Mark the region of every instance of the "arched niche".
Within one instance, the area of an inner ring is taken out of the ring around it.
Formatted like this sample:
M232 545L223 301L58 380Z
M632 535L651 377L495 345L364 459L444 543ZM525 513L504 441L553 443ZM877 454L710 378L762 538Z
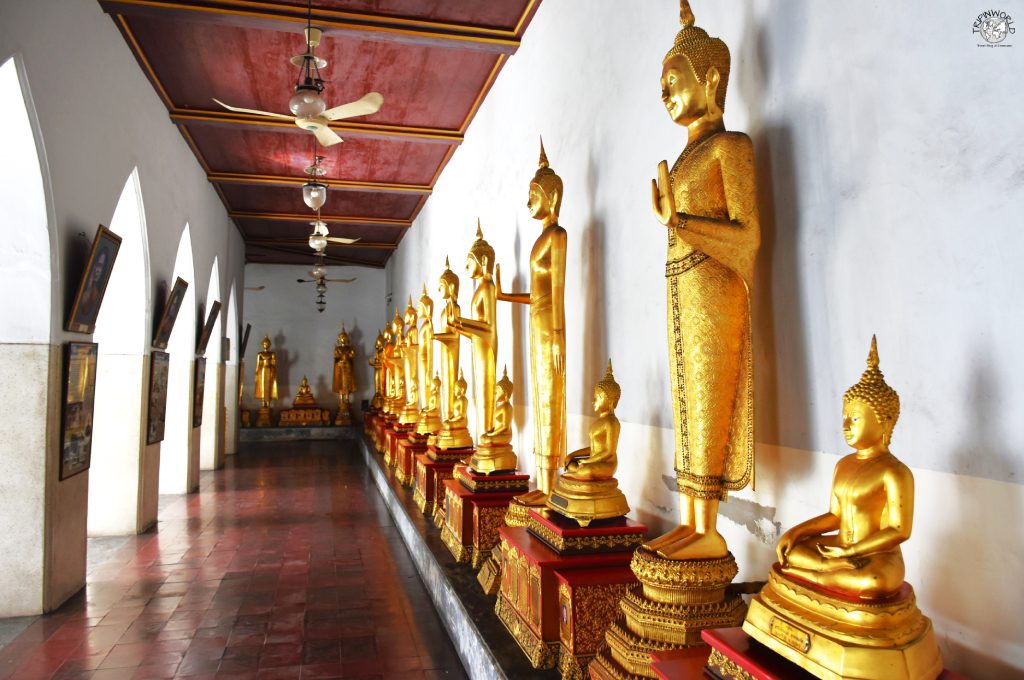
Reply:
M224 449L222 440L224 429L222 403L224 387L223 380L224 375L222 353L223 324L225 310L221 309L216 321L205 351L205 364L204 395L202 407L202 422L200 436L200 470L214 470L222 466ZM219 265L215 255L210 274L204 315L208 317L214 304L221 301Z
M3 520L0 544L0 618L41 613L48 603L48 576L44 569L50 548L45 542L50 509L46 499L54 496L55 474L47 475L47 457L56 452L48 448L48 426L60 428L55 416L48 422L51 401L59 400L59 378L47 379L51 365L60 366L60 347L52 344L52 329L63 321L54 319L53 251L45 158L28 87L19 58L12 57L0 64L0 216L0 319L0 383L8 388L4 394L13 402L0 415L0 516ZM87 472L68 481L69 485L87 484Z
M110 229L123 239L97 318L93 340L99 345L98 352L89 494L88 530L90 536L131 534L144 530L156 520L156 466L147 466L145 458L145 426L147 415L148 358L147 351L151 322L149 292L148 249L143 198L136 168L127 178L110 222Z
M225 333L228 340L228 355L223 357L225 365L225 388L223 396L223 402L226 414L225 455L231 455L237 452L239 418L239 398L240 380L238 360L240 348L238 304L236 293L236 284L232 281L225 317L226 328Z
M179 277L189 283L169 339L167 351L170 355L164 439L161 445L160 456L159 490L161 494L178 494L191 492L198 487L199 470L198 461L198 442L194 441L192 412L196 338L196 309L194 260L189 225L186 223L179 242L172 281Z

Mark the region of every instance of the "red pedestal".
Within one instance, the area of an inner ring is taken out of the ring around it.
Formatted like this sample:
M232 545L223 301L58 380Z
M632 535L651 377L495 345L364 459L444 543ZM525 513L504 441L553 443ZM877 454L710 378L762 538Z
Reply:
M432 513L435 508L442 508L444 504L445 492L444 481L453 478L455 465L474 452L473 448L461 449L453 452L441 450L429 445L426 452L416 455L414 463L415 473L414 501L423 513Z
M516 474L494 475L475 475L463 465L456 465L453 478L442 482L445 488L444 523L442 527L442 539L459 562L469 562L478 569L498 540L498 528L502 526L510 499L529 490L529 476Z
M385 430L385 462L388 468L394 469L397 467L399 455L398 446L399 442L405 440L414 426L412 425L403 425L396 423L389 423Z
M814 680L814 676L761 644L752 638L740 628L721 628L702 631L702 638L710 647L706 671L708 677L718 680ZM966 676L960 675L944 669L938 680L967 680ZM691 677L687 675L665 675L666 680L674 680Z
M652 661L651 666L661 680L674 680L694 678L706 678L704 670L710 651L706 646L651 653Z
M381 413L375 418L374 424L374 428L372 437L378 453L385 453L386 449L386 436L387 420L385 414Z
M625 592L637 582L629 566L635 546L641 544L647 527L623 518L593 523L584 530L574 522L547 510L531 510L529 527L504 527L499 530L501 538L501 583L496 610L500 619L519 644L535 668L551 668L557 664L564 678L584 678L586 666L603 644L605 630L619 613L618 603Z
M373 437L374 435L375 422L377 417L377 411L371 407L371 408L364 412L363 419L363 429L364 433Z
M415 442L407 436L407 437L398 441L397 446L397 454L398 460L396 466L396 477L403 486L409 487L413 485L414 481L415 467L415 456L426 451L426 443Z

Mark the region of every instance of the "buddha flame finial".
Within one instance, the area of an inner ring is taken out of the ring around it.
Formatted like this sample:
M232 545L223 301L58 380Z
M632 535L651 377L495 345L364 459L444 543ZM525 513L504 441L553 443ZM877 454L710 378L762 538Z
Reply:
M475 258L484 268L489 276L493 273L494 267L495 253L493 248L483 237L480 219L478 217L478 222L476 240L471 246L469 254Z
M872 407L878 417L893 428L899 416L900 408L899 396L896 391L886 383L884 376L879 367L879 359L876 336L873 335L867 359L867 367L858 383L847 390L843 397L844 402L860 400Z
M478 222L476 236L477 240L483 240L483 237L481 224L481 220L478 216Z
M540 138L540 147L539 168L543 169L549 167L549 162L545 150L542 135Z
M680 0L680 24L685 28L692 27L695 23L695 17L690 6L688 0Z
M617 404L621 396L621 388L614 377L611 359L609 358L605 375L596 385L595 389L599 390L605 393L611 401L614 408Z

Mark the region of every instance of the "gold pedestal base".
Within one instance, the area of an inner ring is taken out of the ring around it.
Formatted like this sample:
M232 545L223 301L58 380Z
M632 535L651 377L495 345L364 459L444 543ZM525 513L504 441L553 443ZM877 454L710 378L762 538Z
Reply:
M428 444L435 446L436 448L445 450L452 449L472 449L474 445L472 438L467 428L451 429L444 426L436 435L429 438Z
M738 594L729 592L728 587L738 571L735 560L730 552L724 559L668 560L640 547L635 553L630 566L641 583L641 587L629 590L619 604L625 617L617 619L607 631L605 637L608 647L602 650L590 665L592 677L601 680L617 680L659 677L651 667L651 653L701 645L700 631L710 628L733 627L740 625L746 612L746 605Z
M490 554L484 562L477 575L477 580L487 596L496 596L500 588L501 578L501 548L500 543L493 547Z
M742 629L764 645L823 680L854 680L884 678L888 680L934 680L942 672L943 664L930 620L919 611L912 588L906 583L896 596L880 601L860 600L837 597L790 579L773 568L766 586L753 598Z
M347 426L352 424L351 409L349 403L341 400L337 414L334 421L334 425L339 426Z
M500 445L480 444L470 459L469 466L476 474L488 475L498 472L516 471L518 464L518 459L511 446L507 445Z
M630 509L627 501L614 478L607 480L576 480L563 475L558 478L547 502L547 507L566 517L576 520L583 527L588 526L591 521L625 516Z
M269 407L261 407L258 412L257 418L255 426L258 427L268 427L272 426L271 411Z

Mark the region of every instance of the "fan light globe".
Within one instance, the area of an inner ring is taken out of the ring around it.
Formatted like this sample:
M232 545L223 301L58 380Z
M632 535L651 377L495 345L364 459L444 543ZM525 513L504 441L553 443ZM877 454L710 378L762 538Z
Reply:
M325 204L327 196L327 185L317 182L308 182L303 185L303 199L306 205L312 210L317 211Z
M316 289L317 293L321 295L325 294L327 288L325 283L321 282L317 284Z
M300 87L293 96L289 99L289 108L293 115L299 118L315 118L320 116L326 109L326 103L316 89Z
M314 250L321 253L327 246L327 240L325 236L315 233L310 235L308 242L309 246Z
M309 272L311 276L315 279L321 279L325 277L327 273L327 270L325 266L321 264L316 264Z
M326 304L324 295L321 294L317 296L315 304L318 312L322 313L324 311Z

